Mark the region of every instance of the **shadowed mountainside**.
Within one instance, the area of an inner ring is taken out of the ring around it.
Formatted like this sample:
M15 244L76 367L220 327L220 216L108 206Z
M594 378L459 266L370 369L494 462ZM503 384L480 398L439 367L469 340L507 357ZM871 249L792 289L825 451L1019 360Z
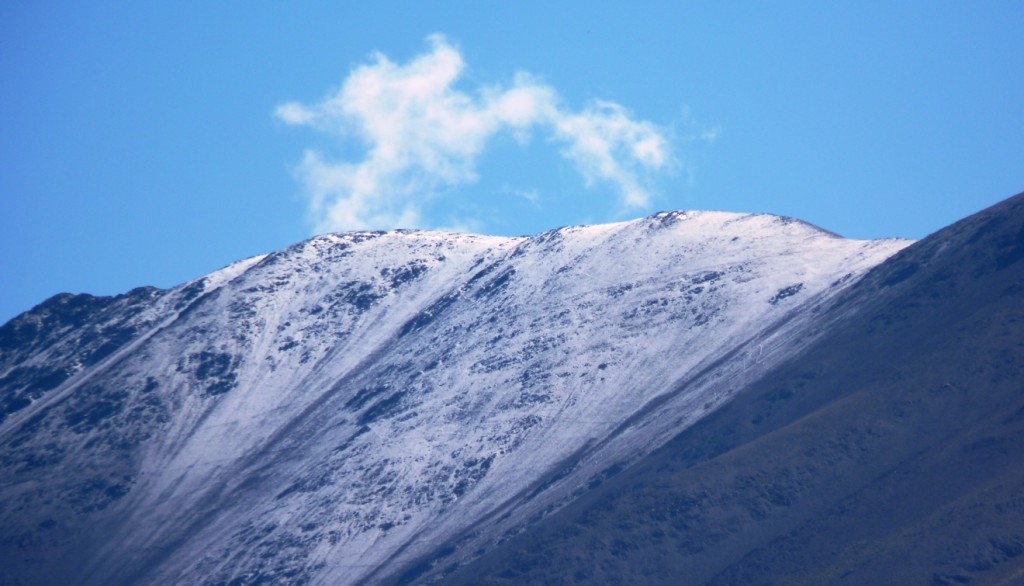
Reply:
M661 449L528 532L511 539L444 581L453 584L880 584L1024 584L1024 222L1023 193L953 225L895 255L845 292L818 322L827 333L804 352L771 371L714 414L698 422Z

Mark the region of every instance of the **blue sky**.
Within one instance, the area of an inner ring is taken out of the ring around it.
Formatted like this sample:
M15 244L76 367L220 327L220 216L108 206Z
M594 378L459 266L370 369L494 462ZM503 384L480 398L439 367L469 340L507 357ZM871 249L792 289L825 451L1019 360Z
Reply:
M264 2L40 3L14 0L0 6L0 323L61 291L115 294L140 285L173 286L245 257L279 249L321 230L411 224L515 236L569 224L615 221L667 209L713 209L790 214L850 237L921 236L1024 189L1024 2L1010 2L520 2Z

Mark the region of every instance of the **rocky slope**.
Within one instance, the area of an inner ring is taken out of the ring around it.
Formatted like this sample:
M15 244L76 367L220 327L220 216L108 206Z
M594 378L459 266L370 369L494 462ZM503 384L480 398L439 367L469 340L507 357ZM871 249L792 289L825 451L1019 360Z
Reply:
M144 288L113 298L60 295L0 327L0 557L8 561L3 583L207 583L369 583L437 573L471 559L593 489L727 403L736 392L809 345L822 333L819 314L870 269L909 243L897 240L854 242L786 217L677 211L612 225L564 228L524 239L412 231L324 235L274 254L246 260L171 290Z
M902 250L833 300L815 321L826 331L802 351L784 359L715 413L692 426L637 465L445 580L452 584L912 584L1024 584L1024 222L1023 193Z

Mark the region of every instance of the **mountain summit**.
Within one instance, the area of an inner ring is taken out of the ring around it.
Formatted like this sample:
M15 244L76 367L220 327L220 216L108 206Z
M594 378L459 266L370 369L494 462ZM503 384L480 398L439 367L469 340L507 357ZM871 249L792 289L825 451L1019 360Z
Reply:
M800 351L782 359L715 413L696 422L641 462L446 580L454 584L840 584L1022 584L1024 578L1024 201L1024 193L966 219L904 249L828 302L813 320L823 333Z
M532 237L505 238L422 231L362 232L319 236L274 254L253 257L171 290L140 288L119 296L58 295L0 327L0 555L6 562L4 583L135 584L369 583L437 579L478 558L477 567L490 569L497 554L635 473L676 437L731 415L765 376L818 348L843 320L891 302L883 293L926 274L927 261L885 260L912 243L904 240L853 241L786 217L712 212L668 212L624 223L558 229ZM776 407L765 405L759 417L772 418Z

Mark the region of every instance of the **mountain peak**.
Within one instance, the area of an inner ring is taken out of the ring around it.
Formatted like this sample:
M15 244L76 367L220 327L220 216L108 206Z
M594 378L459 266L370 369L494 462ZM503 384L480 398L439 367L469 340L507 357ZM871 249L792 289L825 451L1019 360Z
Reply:
M962 583L1006 584L1019 582L1022 569L1024 470L1020 465L1024 410L1020 381L1024 363L1024 193L974 215L896 253L825 304L813 308L815 341L767 367L721 408L684 429L666 445L523 533L489 549L485 556L460 570L436 551L419 566L424 576L444 575L448 584L601 583L678 584L680 575L693 584L791 583L795 584Z
M664 212L629 222L572 227L516 238L424 231L356 232L320 235L273 254L250 258L168 291L142 290L117 298L81 299L82 311L62 313L60 336L3 326L13 350L2 355L4 421L0 425L0 463L10 479L0 487L0 502L23 504L0 511L8 557L21 560L16 575L54 580L87 566L86 583L260 580L347 583L380 580L429 553L433 544L455 539L454 561L560 508L586 487L600 483L728 402L737 389L815 338L814 312L908 242L847 240L787 217L719 212ZM28 558L19 553L17 534L39 545Z

